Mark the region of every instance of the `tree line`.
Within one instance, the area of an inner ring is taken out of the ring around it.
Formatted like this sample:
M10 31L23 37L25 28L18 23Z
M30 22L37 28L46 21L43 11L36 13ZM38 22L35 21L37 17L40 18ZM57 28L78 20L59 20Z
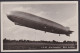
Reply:
M26 40L14 40L6 39L7 38L3 39L4 44L6 42L20 42L33 43L72 43L76 44L78 42L74 41L68 41L64 40L63 42L56 41L54 40L50 41L46 41L42 40L38 41Z

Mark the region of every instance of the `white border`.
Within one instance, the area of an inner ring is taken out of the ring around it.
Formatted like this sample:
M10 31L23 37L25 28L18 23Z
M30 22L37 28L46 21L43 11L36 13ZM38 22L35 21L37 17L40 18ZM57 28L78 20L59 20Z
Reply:
M15 1L17 2L1 2L1 48L1 52L59 52L72 51L79 51L79 40L78 38L77 42L78 40L77 49L56 49L52 50L54 49L50 50L3 50L3 40L2 42L3 38L3 26L2 21L3 23L2 16L3 18L2 13L3 13L2 10L3 11L2 7L3 9L3 4L67 4L65 3L70 4L68 3L72 4L70 3L76 3L77 7L77 8L78 9L78 5L78 1L38 1L40 2L36 1L25 1L27 2L23 1L24 2L20 1ZM77 9L77 12L78 13L78 10ZM79 15L77 14L77 17ZM78 36L79 36L79 35L78 34Z

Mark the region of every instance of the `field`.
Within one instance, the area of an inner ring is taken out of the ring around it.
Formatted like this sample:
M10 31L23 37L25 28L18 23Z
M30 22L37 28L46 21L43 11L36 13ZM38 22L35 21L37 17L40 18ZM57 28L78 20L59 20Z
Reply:
M33 42L4 42L3 45L3 50L35 50L48 49L77 49L77 44L69 43L64 44L66 43L58 43L60 44L54 43L44 43L40 42L42 43L37 42L39 43Z

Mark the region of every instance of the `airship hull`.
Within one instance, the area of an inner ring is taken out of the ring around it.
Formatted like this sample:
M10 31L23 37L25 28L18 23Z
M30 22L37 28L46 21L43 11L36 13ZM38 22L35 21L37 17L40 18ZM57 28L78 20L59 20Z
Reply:
M42 18L38 16L33 15L31 14L18 11L15 11L11 13L12 14L7 15L9 19L15 23L17 23L17 25L19 25L29 27L34 29L41 30L47 32L55 33L60 34L69 34L69 32L67 31L70 31L65 28L65 27L55 22L53 22L49 20Z

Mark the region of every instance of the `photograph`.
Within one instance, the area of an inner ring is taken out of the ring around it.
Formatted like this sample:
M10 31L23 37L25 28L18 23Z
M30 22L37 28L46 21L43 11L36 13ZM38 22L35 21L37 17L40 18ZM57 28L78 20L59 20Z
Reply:
M9 2L1 2L1 52L45 52L52 51L50 52L65 51L79 51L79 41L78 24L78 1L38 1L40 2L36 1L32 1L34 2L29 1L19 2L21 1L11 2L7 1Z

